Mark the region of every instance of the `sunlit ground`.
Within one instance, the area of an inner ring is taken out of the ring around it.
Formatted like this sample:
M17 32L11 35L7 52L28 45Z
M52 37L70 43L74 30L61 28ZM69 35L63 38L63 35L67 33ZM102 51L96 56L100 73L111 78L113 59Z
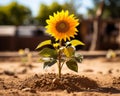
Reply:
M60 96L66 95L67 96L73 96L73 94L76 94L76 96L80 96L78 95L81 94L81 96L83 96L87 94L93 94L90 96L94 96L95 94L104 96L108 95L109 96L119 96L120 94L120 78L119 80L120 72L120 51L115 51L115 56L112 57L112 54L106 51L90 51L92 52L84 51L78 51L75 53L79 53L83 54L84 57L83 62L78 64L79 65L79 69L78 73L72 71L67 68L65 64L62 70L62 74L67 74L67 73L76 75L83 76L93 79L98 84L100 88L95 88L93 91L90 87L89 92L87 90L76 92L69 94L64 90L58 89L45 93L40 91L41 89L32 87L33 92L31 92L31 90L28 85L24 85L26 88L19 89L22 85L20 85L25 83L22 83L23 81L29 77L36 75L35 74L40 75L38 74L54 73L58 74L57 64L54 65L45 69L43 69L43 61L41 64L39 61L39 57L38 52L29 52L32 54L29 56L25 55L21 56L18 52L0 52L0 82L5 82L1 85L0 86L0 94L6 94L8 95L10 93L15 96L16 96L14 92L18 92L16 93L20 95L26 96L26 94L29 94L29 96L35 95L39 95L41 94L45 96L49 96L49 94L53 94L56 96L56 94ZM14 83L14 87L10 86ZM17 84L16 86L17 82L19 82L18 85ZM33 81L29 81L27 82L31 82ZM89 83L87 80L86 83L87 81L89 85ZM58 90L60 91L58 92L57 90ZM106 56L109 55L111 56ZM9 82L7 81L10 80ZM5 89L4 87L5 85Z

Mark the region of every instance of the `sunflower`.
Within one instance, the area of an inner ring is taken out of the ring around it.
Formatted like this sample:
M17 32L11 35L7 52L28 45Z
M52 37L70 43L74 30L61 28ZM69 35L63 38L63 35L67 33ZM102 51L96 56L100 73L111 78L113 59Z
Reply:
M51 15L47 21L46 19L46 21L48 25L46 27L46 32L51 35L57 40L55 41L59 40L62 41L62 40L66 41L68 39L69 41L71 36L72 37L74 38L74 35L76 35L78 31L76 28L76 27L79 23L78 24L78 19L75 18L74 15L75 14L69 15L69 12L67 11L63 11L63 10L60 12L54 13L52 17Z

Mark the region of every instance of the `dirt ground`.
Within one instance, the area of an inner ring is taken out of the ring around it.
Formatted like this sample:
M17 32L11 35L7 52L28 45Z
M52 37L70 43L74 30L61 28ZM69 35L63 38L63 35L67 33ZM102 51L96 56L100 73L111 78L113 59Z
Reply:
M83 62L79 64L79 69L78 73L72 71L67 68L65 64L63 67L62 72L63 73L61 79L59 79L57 73L58 73L57 66L58 65L54 65L45 69L43 69L43 64L37 61L40 59L37 57L31 58L33 59L28 62L22 62L20 57L14 57L0 58L0 96L120 96L120 55L115 58L111 59L107 59L107 58L103 56L102 57L96 56L98 57L90 57L84 58Z

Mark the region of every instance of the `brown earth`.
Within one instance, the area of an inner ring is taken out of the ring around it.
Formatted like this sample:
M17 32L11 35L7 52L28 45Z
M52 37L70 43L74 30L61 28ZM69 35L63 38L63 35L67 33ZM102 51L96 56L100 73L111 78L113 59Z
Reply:
M63 68L62 73L63 73L61 78L59 80L57 73L57 65L52 65L54 66L44 69L43 68L43 64L42 64L38 62L38 58L34 58L33 57L32 62L22 63L19 57L9 58L0 58L0 96L120 96L120 58L119 56L117 57L109 60L104 57L90 58L85 58L81 64L79 64L79 69L78 73L74 72L70 70L65 66Z

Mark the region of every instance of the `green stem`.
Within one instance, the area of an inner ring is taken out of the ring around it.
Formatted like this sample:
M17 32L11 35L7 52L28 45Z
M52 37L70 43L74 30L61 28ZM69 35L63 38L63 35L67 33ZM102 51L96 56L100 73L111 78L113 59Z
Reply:
M58 69L59 73L58 71L58 77L61 78L61 68L62 70L61 65L61 50L59 50L58 63ZM61 47L61 41L59 42L60 44L60 49Z

